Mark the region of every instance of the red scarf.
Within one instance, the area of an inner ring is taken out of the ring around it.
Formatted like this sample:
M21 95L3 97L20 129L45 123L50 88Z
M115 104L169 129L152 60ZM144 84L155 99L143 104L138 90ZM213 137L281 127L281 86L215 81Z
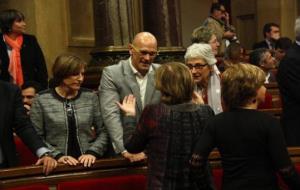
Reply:
M4 37L5 41L12 49L9 60L10 60L8 70L12 78L14 84L16 84L19 86L20 86L24 83L23 78L23 74L22 69L20 52L23 42L23 35L19 35L15 40L12 39L7 35L5 33Z

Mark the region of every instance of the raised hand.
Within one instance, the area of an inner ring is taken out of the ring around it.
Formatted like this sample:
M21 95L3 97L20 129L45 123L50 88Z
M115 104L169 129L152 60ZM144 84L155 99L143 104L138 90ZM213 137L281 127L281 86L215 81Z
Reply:
M194 90L192 97L192 99L193 103L198 104L204 104L204 101L201 95L195 91Z
M130 116L135 116L136 114L135 106L136 104L136 98L131 94L129 95L124 97L122 104L118 102L116 102L119 107L125 114L125 115Z

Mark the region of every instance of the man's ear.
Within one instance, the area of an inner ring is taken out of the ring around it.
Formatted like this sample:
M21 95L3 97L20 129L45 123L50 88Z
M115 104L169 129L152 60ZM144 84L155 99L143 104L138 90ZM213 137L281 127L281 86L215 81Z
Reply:
M132 55L132 48L133 50L132 44L128 44L129 54Z

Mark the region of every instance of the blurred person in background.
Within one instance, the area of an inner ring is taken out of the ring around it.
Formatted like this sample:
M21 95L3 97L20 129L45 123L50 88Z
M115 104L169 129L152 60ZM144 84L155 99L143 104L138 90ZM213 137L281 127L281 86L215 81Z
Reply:
M0 26L2 33L0 33L0 56L1 64L0 64L2 72L0 74L0 80L11 82L21 87L23 83L27 81L33 81L38 82L42 89L46 89L48 86L48 75L44 57L43 53L39 45L35 36L24 33L26 26L24 14L19 11L14 9L8 9L10 10L5 10L0 13Z

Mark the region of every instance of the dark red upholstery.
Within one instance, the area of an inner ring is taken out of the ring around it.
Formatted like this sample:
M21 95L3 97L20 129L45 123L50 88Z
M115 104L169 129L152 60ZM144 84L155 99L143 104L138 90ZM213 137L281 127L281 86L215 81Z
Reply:
M34 185L25 186L12 188L6 189L9 190L49 190L49 189L48 185L40 184L41 185L36 184Z
M281 190L289 190L289 189L286 184L285 184L280 176L278 176L278 182ZM295 167L299 175L300 175L300 164L296 164Z
M14 140L16 145L17 152L19 157L19 166L26 166L34 164L37 160L38 159L29 149L22 141L18 136L14 136Z
M217 190L221 190L222 184L223 169L217 168L215 169L213 169L212 173L213 175L214 183Z
M77 181L63 182L58 184L57 186L57 190L110 190L146 190L146 176L142 175L129 175L125 176L115 176L104 178L93 179L89 179Z
M258 106L258 109L269 109L273 107L272 105L273 105L272 99L272 95L270 93L266 92L265 95L265 101L260 103Z

